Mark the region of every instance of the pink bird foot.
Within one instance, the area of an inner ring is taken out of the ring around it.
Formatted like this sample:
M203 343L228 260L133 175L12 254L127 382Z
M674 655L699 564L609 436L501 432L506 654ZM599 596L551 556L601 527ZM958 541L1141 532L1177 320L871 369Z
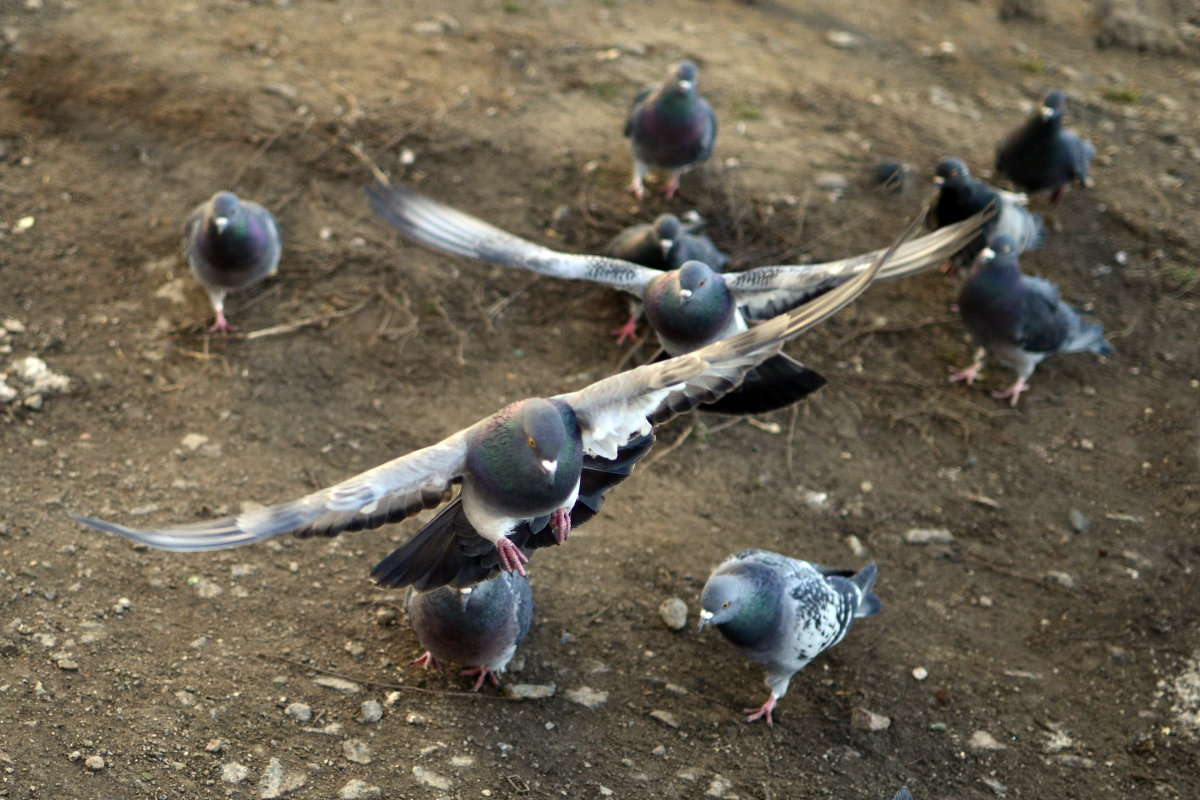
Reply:
M766 723L773 728L772 712L776 705L778 698L772 693L766 702L760 707L756 709L754 708L743 709L743 713L748 713L747 722L752 722L765 717Z
M638 319L638 315L634 313L627 322L617 329L611 331L611 334L617 337L616 345L621 346L626 340L632 340L636 335Z
M411 666L419 666L427 671L431 666L444 672L444 669L430 651L426 651L425 653L411 662Z
M529 559L509 538L503 537L496 545L499 557L500 565L503 570L510 573L515 572L522 577L528 577L524 564L528 563Z
M670 179L664 188L664 194L666 199L670 199L680 194L679 188L680 190L679 174L673 173Z
M1066 194L1067 187L1065 184L1055 188L1051 194L1050 203L1055 206L1061 204Z
M240 328L229 323L222 311L218 309L216 317L215 323L208 329L210 333L218 333L225 335Z
M550 525L554 528L556 543L560 545L568 538L572 529L572 522L569 509L561 508L554 511L551 516Z
M626 187L626 191L627 191L634 195L636 199L641 200L644 198L645 191L643 183L639 175L632 181L630 185Z
M474 692L479 691L486 679L490 679L495 687L500 687L500 682L495 672L489 666L481 666L463 670L461 674L465 676L479 676L470 691Z
M974 364L962 370L952 370L947 381L953 383L963 381L968 385L972 385L975 380L979 378L982 373L982 365L978 364Z
M1016 407L1021 393L1028 389L1028 385L1024 379L1019 379L1013 386L1001 391L993 392L992 397L998 399L1006 399L1010 398L1010 407Z

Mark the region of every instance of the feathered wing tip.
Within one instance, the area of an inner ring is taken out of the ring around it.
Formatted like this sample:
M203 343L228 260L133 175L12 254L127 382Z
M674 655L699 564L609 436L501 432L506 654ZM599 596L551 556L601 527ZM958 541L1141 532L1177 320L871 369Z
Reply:
M1079 331L1062 348L1062 352L1072 352L1087 351L1106 356L1112 356L1115 351L1105 337L1105 333L1102 323L1081 319Z
M862 593L862 598L855 613L854 617L864 617L876 614L881 610L882 605L880 599L872 590L877 578L877 565L872 562L850 578L850 582L859 588Z
M913 800L912 796L908 787L904 785L892 800Z
M496 576L500 571L498 553L492 543L480 536L466 517L460 498L456 498L407 541L382 560L371 572L371 578L380 586L395 587L412 586L421 592L445 586L464 588ZM603 504L605 493L631 474L635 464L647 455L655 441L653 432L636 438L620 449L615 459L605 459L589 456L584 458L579 497L571 511L572 528L578 528L598 514ZM548 515L519 525L508 535L527 558L535 549L558 544Z
M1042 214L1036 213L1029 213L1029 221L1030 227L1023 250L1042 249L1045 245L1047 240L1048 234Z
M779 354L768 359L748 373L738 387L717 400L700 406L702 410L723 414L738 415L765 413L790 406L825 385L828 379L787 354Z

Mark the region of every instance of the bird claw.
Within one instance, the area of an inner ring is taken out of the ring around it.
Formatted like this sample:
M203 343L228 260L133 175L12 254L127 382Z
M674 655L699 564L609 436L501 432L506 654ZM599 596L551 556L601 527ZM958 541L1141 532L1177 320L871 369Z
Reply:
M231 332L239 330L239 328L229 323L222 312L218 312L214 324L207 330L211 333L219 333L223 335L227 335Z
M947 381L953 383L963 381L968 385L972 385L975 380L980 377L982 370L982 366L978 364L974 364L962 370L952 370Z
M666 199L671 199L679 194L680 183L678 174L673 174L664 189L664 194Z
M626 190L634 195L636 199L641 200L644 198L645 188L639 177L633 181L626 189Z
M572 529L572 522L569 509L561 508L554 511L551 516L550 523L554 530L556 542L559 546L568 538Z
M465 676L478 676L476 681L470 691L475 692L479 691L486 679L490 679L496 687L500 687L500 682L495 672L489 667L485 665L462 670L461 674Z
M505 571L511 573L515 572L522 577L528 577L524 564L528 563L529 559L510 539L504 537L496 544L501 568Z
M778 700L773 693L764 704L758 708L751 708L743 709L743 712L749 715L745 721L749 723L765 717L766 722L769 727L773 727L772 712Z
M444 672L444 668L442 666L433 655L431 651L426 651L425 653L412 661L410 666L419 666L427 670L431 667L436 668Z
M633 339L636 335L638 315L634 313L627 322L617 329L611 331L611 334L617 337L617 346L623 345L625 341Z
M993 392L992 397L998 399L1010 399L1010 406L1015 408L1018 404L1020 394L1029 388L1025 381L1021 378L1017 383L1005 390Z

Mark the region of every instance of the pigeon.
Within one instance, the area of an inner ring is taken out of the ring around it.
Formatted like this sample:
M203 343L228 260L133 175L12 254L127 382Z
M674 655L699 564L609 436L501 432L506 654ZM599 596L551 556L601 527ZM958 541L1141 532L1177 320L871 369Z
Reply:
M880 256L880 250L827 263L790 266L769 266L723 275L701 261L685 262L680 269L665 271L614 258L558 252L516 236L399 185L387 186L378 182L365 188L372 208L389 224L421 243L446 252L565 279L590 280L627 292L639 301L667 356L681 355L746 330L750 323L770 319L830 290L866 268ZM822 377L785 353L748 377L743 388L708 409L737 414L760 413L789 405L825 383ZM901 245L879 278L895 278L920 272L942 262L967 243L987 215L981 215ZM618 331L622 337L631 335L637 324L637 314Z
M238 329L229 323L224 313L224 298L228 292L246 288L275 273L281 256L281 239L278 224L270 211L253 201L241 200L232 192L223 191L215 194L205 203L195 208L185 223L183 249L189 269L207 292L217 318L210 331L224 334Z
M427 651L412 663L426 668L440 666L439 662L452 662L470 667L461 674L478 676L472 690L477 692L488 678L499 687L498 674L504 672L515 653L516 647L528 634L532 622L533 601L529 582L515 577L510 573L503 573L473 586L460 589L445 587L426 592L409 589L406 599L406 612L419 642Z
M717 134L717 118L710 105L697 91L697 67L692 61L682 61L666 83L646 87L636 96L623 133L630 140L634 162L633 180L628 189L640 200L644 194L643 177L650 168L670 169L671 177L664 191L668 200L678 192L680 174L691 166L704 161L711 155Z
M1102 355L1111 355L1113 351L1100 324L1083 320L1077 310L1061 300L1058 287L1047 280L1022 274L1018 265L1016 244L1010 236L1002 234L994 237L980 253L959 294L958 303L961 318L979 346L974 363L967 368L951 372L950 382L964 381L969 385L979 376L989 353L1017 372L1018 379L1010 388L992 395L998 399L1009 398L1014 408L1037 365L1048 356L1058 353L1089 351Z
M939 188L938 198L930 213L935 228L962 221L993 205L998 210L970 242L950 260L953 267L960 267L971 264L993 235L1004 233L1012 238L1021 252L1045 246L1046 232L1041 215L1029 212L1025 207L1028 199L1026 195L1003 191L972 177L965 163L956 157L943 160L937 165L934 182Z
M907 786L902 786L902 787L892 800L913 800L910 790Z
M1052 193L1052 203L1061 202L1068 184L1077 180L1084 188L1090 185L1088 174L1090 165L1095 153L1094 146L1073 132L1063 128L1063 117L1066 107L1066 94L1056 89L1047 94L1040 109L1004 139L998 148L995 165L997 170L1009 177L1019 189L1031 193L1049 189Z
M720 251L702 231L703 222L684 225L677 216L667 213L656 218L653 223L642 223L629 227L616 236L606 249L606 255L656 269L666 270L680 268L686 261L697 260L703 262L715 271L722 271L729 261L729 256Z
M785 695L792 677L818 655L844 639L854 619L879 613L880 599L871 591L878 573L874 562L857 572L836 570L763 550L747 549L728 558L716 568L704 586L701 597L700 629L712 623L746 658L766 666L770 698L758 709L746 709L748 723L764 717L770 726L777 701Z
M374 528L450 502L424 527L376 566L371 575L380 585L433 589L448 585L463 588L504 571L525 575L530 550L564 541L574 526L593 517L605 492L622 481L651 447L654 427L736 387L748 371L779 352L787 341L838 311L863 292L899 245L899 240L864 271L814 301L738 335L686 354L619 373L570 393L521 400L440 441L302 498L225 517L172 527L140 530L73 514L83 524L161 549L180 551L216 550L250 544L288 533L304 538ZM920 222L916 219L902 235L907 236Z

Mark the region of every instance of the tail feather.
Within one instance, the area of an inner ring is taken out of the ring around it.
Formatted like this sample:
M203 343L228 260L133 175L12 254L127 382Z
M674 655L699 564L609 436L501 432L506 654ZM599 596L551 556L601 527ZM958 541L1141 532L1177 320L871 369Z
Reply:
M819 389L828 381L825 377L790 356L781 353L768 359L746 374L741 385L717 400L700 406L703 410L722 414L741 415L763 413L787 407Z
M855 617L864 617L876 614L881 610L882 605L880 599L872 590L877 578L877 567L875 563L870 563L848 580L858 587L862 594L862 598L855 613Z
M1106 340L1103 326L1097 322L1080 319L1079 324L1079 330L1063 345L1062 352L1074 352L1089 351L1100 355L1109 356L1115 352L1110 343Z

